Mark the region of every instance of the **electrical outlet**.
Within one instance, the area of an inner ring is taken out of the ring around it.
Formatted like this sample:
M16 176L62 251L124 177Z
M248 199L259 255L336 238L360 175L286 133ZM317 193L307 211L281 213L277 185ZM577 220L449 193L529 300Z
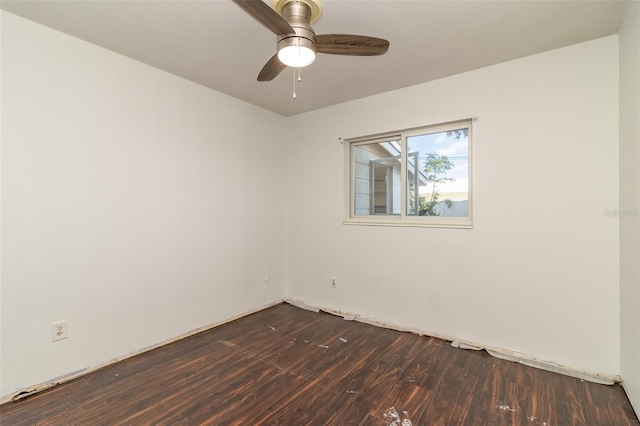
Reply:
M51 337L53 342L64 339L68 338L68 333L67 324L66 320L51 323Z
M331 287L333 288L337 288L337 277L331 277Z
M269 283L269 276L270 275L266 274L264 276L264 281L265 283Z

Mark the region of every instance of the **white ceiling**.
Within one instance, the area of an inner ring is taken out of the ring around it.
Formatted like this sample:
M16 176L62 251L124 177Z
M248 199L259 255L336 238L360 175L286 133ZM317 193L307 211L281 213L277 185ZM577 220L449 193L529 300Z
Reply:
M324 14L313 26L316 34L345 33L373 36L390 40L390 49L386 55L377 57L355 57L319 55L315 63L302 70L302 82L297 89L297 99L292 99L293 74L290 68L271 82L257 83L256 77L263 65L275 52L276 37L229 0L57 1L2 0L2 9L127 56L205 86L287 116L420 83L616 33L629 5L629 1L530 1L324 0Z

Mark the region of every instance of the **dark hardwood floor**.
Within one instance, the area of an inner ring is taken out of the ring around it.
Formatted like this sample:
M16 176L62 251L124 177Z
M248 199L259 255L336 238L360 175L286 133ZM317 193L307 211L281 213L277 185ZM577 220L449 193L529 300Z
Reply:
M22 400L0 406L1 425L246 425L387 425L382 414L393 405L399 412L407 411L414 425L640 425L621 387L600 385L494 358L483 351L470 351L454 348L447 341L375 327L326 314L309 312L286 304L282 304L225 325L126 360Z

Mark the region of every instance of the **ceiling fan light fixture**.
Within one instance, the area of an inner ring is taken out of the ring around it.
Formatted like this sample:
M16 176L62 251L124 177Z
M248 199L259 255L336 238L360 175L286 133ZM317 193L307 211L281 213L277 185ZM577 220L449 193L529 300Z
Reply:
M272 80L288 67L297 68L306 67L314 62L317 53L352 56L374 56L386 54L390 44L387 40L374 37L349 34L325 34L317 36L311 26L322 14L322 0L271 0L273 8L268 5L264 0L232 0L238 6L277 36L277 53L270 58L260 71L257 80L263 82ZM297 73L299 79L299 69Z
M300 68L305 67L313 63L316 57L315 46L313 42L303 37L289 37L281 40L278 44L278 59L284 64L290 67Z

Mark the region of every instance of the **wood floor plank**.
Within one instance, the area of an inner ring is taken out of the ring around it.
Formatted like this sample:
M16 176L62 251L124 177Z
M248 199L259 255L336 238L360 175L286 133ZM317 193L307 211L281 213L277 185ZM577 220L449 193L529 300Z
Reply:
M22 400L0 405L1 425L292 425L387 426L382 414L392 405L400 412L407 411L414 425L520 425L535 426L568 425L640 425L621 387L600 385L495 358L483 351L472 351L455 348L443 340L380 328L323 313L316 313L282 304L112 365Z

